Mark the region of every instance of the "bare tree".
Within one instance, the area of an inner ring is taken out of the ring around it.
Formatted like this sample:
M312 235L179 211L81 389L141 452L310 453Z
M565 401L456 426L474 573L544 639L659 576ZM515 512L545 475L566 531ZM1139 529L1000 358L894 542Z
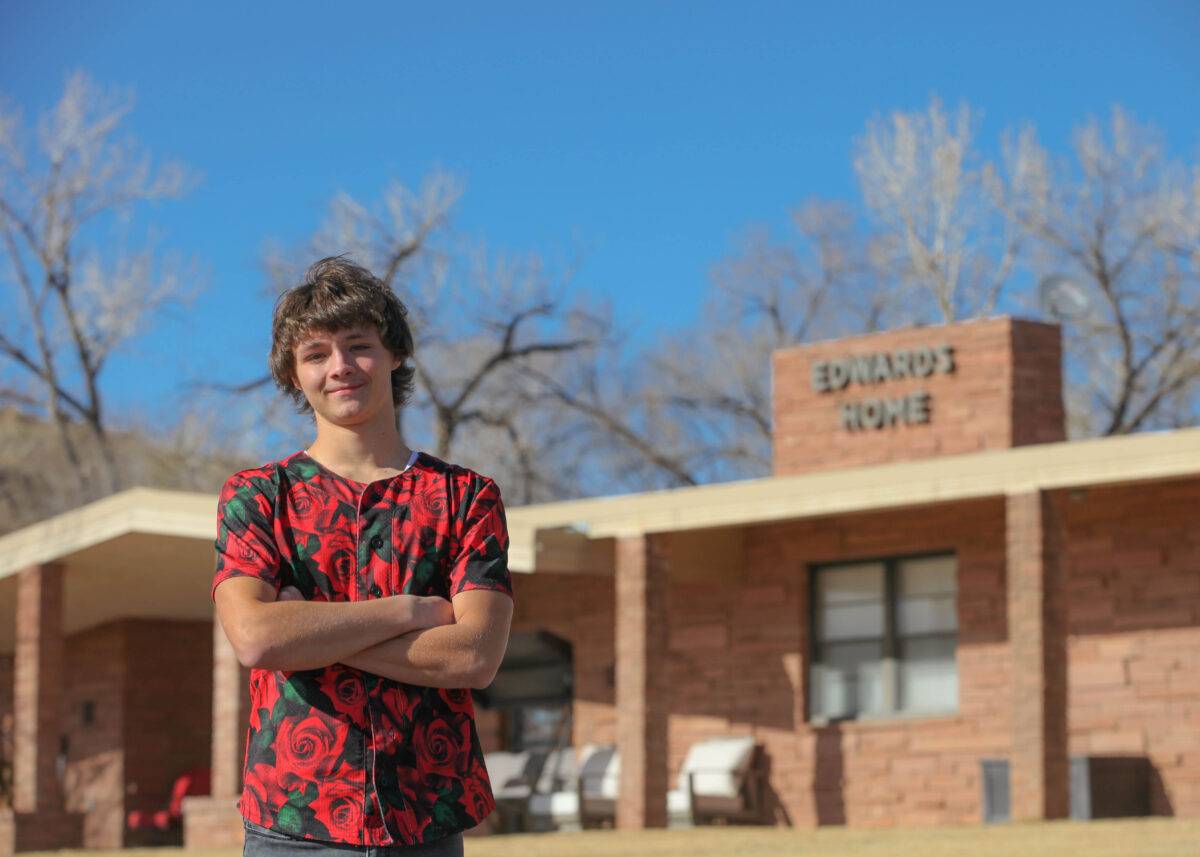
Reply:
M645 355L634 355L630 362L626 350L618 343L612 342L591 360L578 360L550 368L532 371L532 375L557 404L580 418L577 430L587 452L589 484L606 493L699 484L703 480L704 448L688 437L683 424L671 418L661 389L651 379L652 368L644 361Z
M1153 135L1116 112L1107 135L1094 121L1076 134L1074 163L1053 165L1029 130L1010 148L1005 171L982 160L973 145L979 116L965 105L950 117L935 98L924 113L899 113L871 122L857 144L855 163L874 228L862 228L848 207L814 200L793 213L794 237L776 242L765 229L750 230L732 255L715 266L712 287L700 322L634 355L610 355L602 362L574 364L575 374L541 378L550 394L583 417L592 457L604 461L610 485L639 488L686 485L769 473L772 432L770 352L789 345L904 325L960 320L1003 309L1039 308L1029 284L1040 283L1041 307L1064 325L1067 340L1069 409L1075 433L1110 433L1196 422L1200 369L1200 301L1197 296L1197 264L1200 259L1200 172L1166 160Z
M582 301L568 302L569 274L552 274L538 257L499 258L450 235L448 223L463 189L454 177L435 173L415 193L399 182L390 182L378 203L369 206L344 193L336 197L315 236L298 251L271 250L267 266L275 291L294 284L304 264L325 255L345 253L373 271L401 296L410 310L417 346L413 361L417 382L416 397L403 415L408 426L427 438L433 454L485 469L500 480L514 503L573 496L583 491L572 443L577 433L534 375L582 357L606 337L606 315ZM265 377L243 385L243 389L269 383Z
M1013 223L1028 235L1031 245L1030 264L1040 283L1040 302L1045 312L1063 324L1068 353L1069 409L1073 434L1108 435L1193 424L1197 420L1200 388L1200 166L1168 159L1160 134L1116 107L1107 123L1092 119L1075 130L1070 158L1054 159L1039 143L1031 126L1006 142L1007 177L996 183L996 194Z
M560 401L586 418L592 452L605 451L611 473L627 488L676 486L762 475L770 471L772 427L770 376L771 353L778 348L912 321L902 290L887 289L879 271L890 255L884 239L863 232L846 206L811 200L792 213L793 234L779 242L764 228L748 230L733 255L714 266L713 286L697 324L663 339L632 358L610 355L603 362L576 366L574 377L543 380Z
M387 182L377 203L368 206L343 191L331 200L324 218L313 236L299 248L267 247L266 264L271 290L276 294L294 284L309 262L335 251L349 255L403 294L411 309L420 317L436 300L452 258L443 240L453 212L463 194L463 184L454 175L435 171L415 191L395 179Z
M80 72L70 77L57 104L42 116L32 139L15 107L0 106L0 233L4 257L0 283L10 314L0 326L0 354L6 363L0 393L9 404L43 413L52 423L83 500L118 489L123 484L99 384L108 359L164 301L180 293L181 280L148 249L125 251L123 235L128 215L140 204L180 195L191 181L180 166L169 163L156 168L136 144L117 135L133 103L129 95L101 90Z
M893 112L887 119L873 118L855 145L854 165L866 204L883 230L892 236L897 253L894 259L895 281L916 287L932 301L941 321L949 322L991 313L996 309L1017 258L1017 233L1000 213L986 189L986 181L993 168L981 161L973 145L979 117L965 103L951 117L935 97L924 112Z

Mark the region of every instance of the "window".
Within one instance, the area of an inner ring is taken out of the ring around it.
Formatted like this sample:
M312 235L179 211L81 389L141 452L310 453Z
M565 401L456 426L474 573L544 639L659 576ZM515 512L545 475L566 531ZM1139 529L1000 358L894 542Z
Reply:
M956 593L957 562L953 555L930 556L822 566L812 569L812 651L810 690L810 717L833 719L912 713L943 713L957 710L957 673L955 655L957 636Z
M555 706L530 706L513 709L511 713L508 749L515 750L529 750L547 752L571 745L571 705Z

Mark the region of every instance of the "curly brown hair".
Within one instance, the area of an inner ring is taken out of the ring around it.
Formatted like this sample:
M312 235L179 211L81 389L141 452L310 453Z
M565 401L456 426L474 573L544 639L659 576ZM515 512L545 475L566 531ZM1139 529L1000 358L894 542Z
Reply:
M302 391L294 386L295 348L305 337L316 331L331 333L353 327L374 327L388 350L404 361L391 375L393 404L398 409L408 402L412 394L414 370L407 362L413 355L414 344L406 306L391 289L367 269L355 264L344 256L322 258L308 268L301 283L283 292L275 304L272 326L272 342L269 358L271 376L280 390L291 398L300 413L311 413L311 408Z

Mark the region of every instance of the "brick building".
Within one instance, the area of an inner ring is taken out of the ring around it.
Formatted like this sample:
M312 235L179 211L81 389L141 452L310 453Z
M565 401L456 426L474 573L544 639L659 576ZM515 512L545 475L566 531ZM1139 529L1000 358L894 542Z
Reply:
M987 811L1016 819L1065 817L1082 781L1070 774L1131 762L1142 810L1157 815L1200 816L1200 428L1068 443L1063 426L1059 331L1050 325L1000 318L948 326L916 328L783 350L774 356L774 474L752 481L509 509L518 606L510 655L554 660L568 681L565 706L502 672L480 725L489 747L538 744L557 734L575 745L615 742L622 759L618 827L659 826L666 821L665 795L693 742L718 735L754 735L768 764L770 812L780 824L923 825L979 823ZM208 598L215 497L136 489L0 538L0 676L0 712L13 734L13 808L0 812L0 852L73 844L112 848L128 841L123 821L128 810L162 807L174 776L197 765L212 767L213 796L186 802L185 831L189 844L235 843L241 830L234 811L244 738L246 678L214 623Z

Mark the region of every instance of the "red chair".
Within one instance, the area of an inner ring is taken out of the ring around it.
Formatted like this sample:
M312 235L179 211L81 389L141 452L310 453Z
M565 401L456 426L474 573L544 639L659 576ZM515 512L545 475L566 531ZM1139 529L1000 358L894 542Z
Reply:
M134 831L166 831L182 823L182 804L184 797L196 795L209 795L211 791L211 777L209 768L191 770L184 773L177 778L172 786L170 802L167 808L154 811L136 810L127 813L127 828Z

